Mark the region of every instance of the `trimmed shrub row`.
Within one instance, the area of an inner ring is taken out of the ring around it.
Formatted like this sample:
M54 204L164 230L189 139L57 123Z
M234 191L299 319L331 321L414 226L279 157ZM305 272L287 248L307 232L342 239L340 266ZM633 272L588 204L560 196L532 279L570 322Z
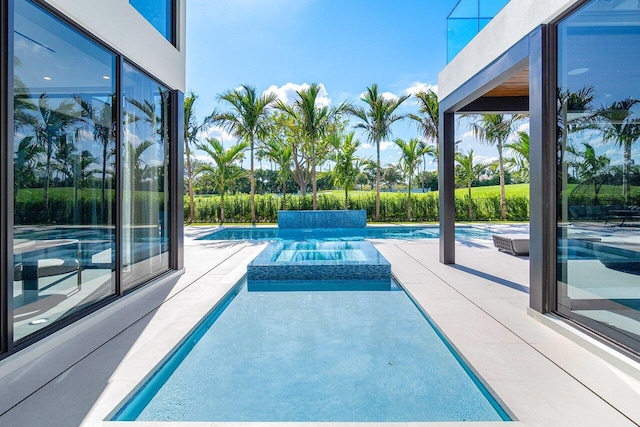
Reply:
M407 221L407 194L383 194L381 196L381 221ZM418 194L411 198L412 221L438 221L438 197L431 194ZM225 195L225 222L250 222L250 196L246 194ZM500 199L498 194L472 199L473 220L482 221L500 220ZM196 196L195 201L195 223L212 223L219 222L220 210L220 198L216 196ZM270 194L256 196L256 217L258 222L277 222L277 213L282 207L282 197ZM507 221L529 221L529 198L525 196L507 196ZM367 221L373 221L375 214L375 194L367 194L349 198L349 209L361 209L367 211ZM312 210L312 196L287 195L286 200L286 210ZM323 194L318 197L318 207L322 210L338 210L343 209L344 198ZM468 206L468 196L455 199L457 221L469 221ZM185 218L189 218L189 207L188 198L184 200Z

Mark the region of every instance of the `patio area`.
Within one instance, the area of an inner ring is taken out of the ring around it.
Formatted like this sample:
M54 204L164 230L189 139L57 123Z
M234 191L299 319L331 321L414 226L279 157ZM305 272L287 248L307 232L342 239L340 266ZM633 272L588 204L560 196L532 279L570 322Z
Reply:
M417 240L372 240L376 247L391 263L393 273L418 304L422 307L519 425L631 426L640 424L640 364L630 360L552 317L536 315L528 309L529 259L499 252L490 240L457 240L456 245L456 265L444 265L438 262L438 239ZM194 240L211 229L189 226L185 230L185 274L178 279L143 288L81 321L35 344L29 351L30 357L13 357L0 362L0 401L5 412L0 416L0 425L15 426L115 426L121 423L103 421L153 370L246 273L246 265L265 247L264 243ZM178 424L206 426L259 425L255 423L203 423ZM26 391L33 382L47 383L33 394ZM57 377L50 373L66 362L70 367ZM423 423L392 423L393 426L419 426ZM424 423L428 425L464 425L460 423ZM169 425L145 422L131 425ZM503 423L479 423L485 426Z

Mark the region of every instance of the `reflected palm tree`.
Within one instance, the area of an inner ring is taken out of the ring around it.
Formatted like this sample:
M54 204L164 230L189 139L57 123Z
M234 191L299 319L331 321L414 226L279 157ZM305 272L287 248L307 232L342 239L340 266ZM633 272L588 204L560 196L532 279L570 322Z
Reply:
M127 165L133 172L134 189L138 190L142 189L142 183L148 169L148 165L141 159L144 152L155 144L155 141L151 140L146 140L141 143L136 145L128 141L126 144L126 153Z
M79 115L76 109L76 103L72 100L65 100L61 101L58 107L54 109L50 107L46 93L39 96L38 108L41 118L38 122L35 128L36 139L38 143L43 149L45 156L45 173L44 206L45 210L49 210L49 195L52 178L53 167L52 162L55 154L56 148L63 148L68 146L68 138L72 136L71 130L77 123Z
M94 140L100 142L102 147L101 207L101 216L104 223L107 219L107 209L106 196L107 182L106 178L108 161L110 157L115 156L115 135L116 125L112 107L113 103L113 98L111 103L103 103L98 107L76 95L75 99L81 109L81 116L92 130Z
M640 118L635 116L633 109L640 101L630 98L614 102L607 106L601 108L597 113L598 117L605 121L601 129L605 140L613 142L624 150L623 173L622 191L625 203L628 203L629 191L629 174L631 163L631 152L632 146L640 137Z

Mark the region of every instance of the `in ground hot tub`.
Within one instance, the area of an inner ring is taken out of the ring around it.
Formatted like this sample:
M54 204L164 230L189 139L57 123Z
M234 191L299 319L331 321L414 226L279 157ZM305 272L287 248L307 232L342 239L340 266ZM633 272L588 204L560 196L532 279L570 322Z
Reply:
M391 285L391 265L370 242L363 241L296 241L292 242L273 242L247 266L248 291L315 290L336 290L336 282L341 290L389 290ZM331 281L331 287L326 287L327 281Z

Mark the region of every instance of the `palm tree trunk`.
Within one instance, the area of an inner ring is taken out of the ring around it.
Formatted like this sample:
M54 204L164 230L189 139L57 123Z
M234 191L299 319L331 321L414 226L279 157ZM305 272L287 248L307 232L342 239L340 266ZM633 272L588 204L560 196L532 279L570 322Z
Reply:
M411 175L409 178L408 188L408 192L407 211L407 216L409 221L413 220L412 219L411 214Z
M256 221L255 208L255 189L254 166L254 143L253 138L250 142L250 199L251 219L251 223L255 225Z
M103 139L103 156L102 171L101 194L101 221L105 224L107 223L106 212L106 182L107 148L108 139Z
M312 174L312 210L318 210L317 197L317 192L316 169L315 148L315 144L312 142L312 157L311 155L312 168L311 172Z
M631 155L631 144L625 142L624 147L624 154L622 184L622 192L625 205L628 204L628 178L630 173Z
M287 180L283 181L282 189L283 195L282 206L282 210L286 210L286 181Z
M502 152L502 141L496 146L498 147L499 163L500 190L501 217L501 220L506 220L506 202L505 183L505 179L504 162Z
M468 186L468 212L469 220L472 221L473 219L472 199L471 196L471 182Z
M223 224L224 222L224 190L221 191L220 204L220 224Z
M187 172L187 181L189 200L189 223L193 223L195 215L194 201L193 180L193 175L191 161L191 156L189 144L186 138L185 141L186 162Z
M379 222L380 216L380 141L378 140L376 141L377 155L376 180L376 205L375 220Z
M345 187L345 196L344 209L347 210L348 208L348 190L346 184Z

